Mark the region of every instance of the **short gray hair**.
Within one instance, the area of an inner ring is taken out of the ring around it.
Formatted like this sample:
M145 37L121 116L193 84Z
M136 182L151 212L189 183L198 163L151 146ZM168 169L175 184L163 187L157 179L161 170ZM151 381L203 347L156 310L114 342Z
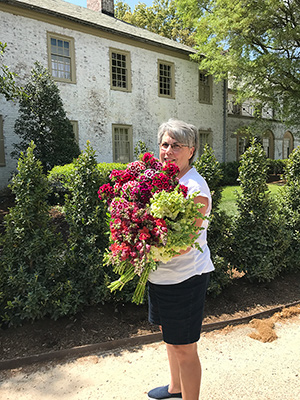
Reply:
M187 145L190 148L194 147L195 149L192 157L190 158L189 163L192 163L199 146L199 139L198 132L197 128L193 125L186 123L183 121L171 118L168 121L161 124L158 130L158 144L160 145L162 141L162 138L165 133L168 133L170 137L174 139L179 143Z

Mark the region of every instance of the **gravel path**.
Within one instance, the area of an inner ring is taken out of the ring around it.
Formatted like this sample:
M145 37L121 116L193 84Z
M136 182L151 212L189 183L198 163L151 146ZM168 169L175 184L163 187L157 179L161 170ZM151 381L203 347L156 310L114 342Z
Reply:
M278 338L269 344L250 338L248 334L255 332L253 326L249 324L207 333L203 333L198 346L203 369L203 378L200 400L300 400L300 315L288 319L276 322L275 329ZM89 356L58 364L50 363L46 366L36 365L11 371L5 371L0 374L0 400L6 400L89 400L147 400L146 392L156 386L168 384L168 366L164 343L152 344Z

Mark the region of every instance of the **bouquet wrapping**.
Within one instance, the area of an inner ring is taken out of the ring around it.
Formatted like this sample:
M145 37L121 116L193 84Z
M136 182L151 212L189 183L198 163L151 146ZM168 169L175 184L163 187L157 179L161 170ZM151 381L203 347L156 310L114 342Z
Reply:
M110 246L104 257L105 264L111 264L115 273L121 277L109 285L111 291L122 288L138 274L139 278L132 300L138 304L142 302L148 276L151 270L155 270L159 261L166 262L178 254L181 249L185 250L189 247L196 247L201 250L195 240L200 234L200 230L195 225L195 219L204 218L200 211L202 204L195 204L193 199L199 193L187 198L187 187L180 184L178 178L179 168L173 163L163 164L150 153L145 153L139 160L128 164L126 170L113 170L110 175L111 182L100 187L98 193L99 198L108 204L110 232Z

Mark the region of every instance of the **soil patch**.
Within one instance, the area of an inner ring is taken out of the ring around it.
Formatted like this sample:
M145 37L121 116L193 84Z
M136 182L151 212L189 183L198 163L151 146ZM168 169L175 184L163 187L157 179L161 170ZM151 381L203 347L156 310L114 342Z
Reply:
M27 323L19 327L0 330L0 360L4 360L33 355L90 344L126 338L158 332L157 328L149 323L147 319L147 306L130 304L109 304L99 305L86 308L75 316L67 318L60 318L57 322L47 318L31 323ZM251 284L243 278L235 278L231 285L224 290L218 298L207 297L204 324L244 317L280 306L292 303L300 300L300 272L279 277L270 283L258 284Z

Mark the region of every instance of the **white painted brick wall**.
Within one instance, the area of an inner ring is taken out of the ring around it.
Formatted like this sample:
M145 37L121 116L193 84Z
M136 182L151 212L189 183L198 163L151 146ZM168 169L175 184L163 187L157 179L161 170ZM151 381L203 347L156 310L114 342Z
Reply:
M177 117L195 125L200 129L211 129L213 133L213 143L218 159L222 157L222 140L223 102L222 85L215 85L213 92L213 105L203 105L198 102L198 70L197 64L189 61L121 43L31 19L6 13L0 12L1 25L0 30L0 39L8 44L4 62L19 75L19 80L24 85L36 60L47 66L47 31L72 37L75 41L76 73L76 84L58 83L65 110L69 119L78 121L80 146L83 150L88 139L96 152L98 162L112 162L112 124L127 124L133 126L133 147L140 140L144 141L157 156L156 134L159 125L171 117ZM131 63L132 93L110 90L109 52L110 47L130 52ZM4 133L6 157L6 167L0 167L0 187L5 186L16 164L16 160L11 160L9 155L18 139L14 134L13 126L18 113L18 107L0 98L0 111L4 119ZM166 99L158 96L157 68L157 59L173 62L175 66L175 99Z

